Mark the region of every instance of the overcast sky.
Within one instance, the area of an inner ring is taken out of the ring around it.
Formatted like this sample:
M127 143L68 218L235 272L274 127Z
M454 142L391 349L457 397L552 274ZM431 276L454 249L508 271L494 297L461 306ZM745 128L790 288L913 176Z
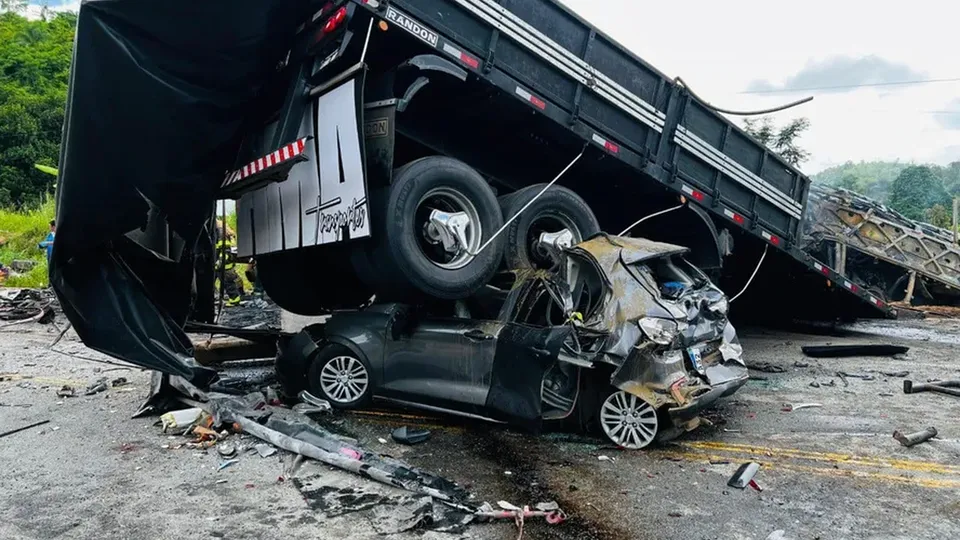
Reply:
M782 93L743 93L749 91L830 87L936 79L960 79L960 2L945 0L916 0L906 3L888 1L889 7L868 0L809 0L805 2L779 2L767 0L678 0L654 2L635 0L562 0L564 3L670 77L681 76L698 94L719 107L738 109L763 109L813 94L815 101L775 116L781 123L800 115L808 117L813 125L801 143L813 154L803 168L809 175L841 162L879 159L944 163L960 160L960 81ZM76 0L50 0L50 5L64 4L75 9Z
M681 76L702 97L718 106L733 109L763 109L813 94L814 102L776 115L779 122L803 115L813 123L802 143L813 155L803 169L810 174L842 162L877 159L945 163L960 160L960 81L792 93L744 94L748 90L822 87L935 79L960 79L960 3L948 0L916 0L906 3L889 1L889 9L874 0L809 0L805 2L781 2L754 0L642 2L635 0L562 0L568 6L670 77Z

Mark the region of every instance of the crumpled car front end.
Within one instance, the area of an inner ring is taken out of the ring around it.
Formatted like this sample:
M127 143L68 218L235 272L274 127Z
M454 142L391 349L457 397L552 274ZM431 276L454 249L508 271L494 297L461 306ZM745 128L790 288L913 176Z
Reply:
M599 336L592 348L593 362L612 365L611 383L614 387L645 402L661 416L666 415L676 427L688 430L699 425L699 413L720 399L736 392L749 378L736 332L728 319L728 298L683 256L687 248L645 240L601 235L572 248L567 254L577 259L581 267L590 266L600 274L605 292L603 300L583 321L581 335ZM610 412L601 411L601 422L618 420L628 425L633 421L640 422L640 414L632 416L613 407Z

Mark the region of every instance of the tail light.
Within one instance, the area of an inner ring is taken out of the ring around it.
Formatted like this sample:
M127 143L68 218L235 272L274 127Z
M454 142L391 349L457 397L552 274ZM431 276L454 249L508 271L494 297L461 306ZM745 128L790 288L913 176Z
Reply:
M322 28L322 32L324 35L332 33L346 20L347 14L347 9L345 6L338 9L325 23Z

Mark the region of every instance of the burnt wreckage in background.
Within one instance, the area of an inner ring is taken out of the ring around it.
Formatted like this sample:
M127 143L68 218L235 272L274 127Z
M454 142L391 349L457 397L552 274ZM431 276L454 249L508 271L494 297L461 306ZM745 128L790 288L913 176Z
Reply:
M734 329L727 319L727 297L683 257L686 247L600 234L559 254L559 272L532 270L518 273L510 290L488 289L461 311L489 311L491 305L501 305L496 318L436 317L428 309L399 304L378 304L359 311L337 312L324 324L309 328L293 339L278 359L278 372L290 395L307 388L339 408L360 408L373 399L533 427L543 421L569 419L588 430L600 431L621 447L636 449L648 445L664 427L695 428L699 412L720 398L736 392L749 378Z

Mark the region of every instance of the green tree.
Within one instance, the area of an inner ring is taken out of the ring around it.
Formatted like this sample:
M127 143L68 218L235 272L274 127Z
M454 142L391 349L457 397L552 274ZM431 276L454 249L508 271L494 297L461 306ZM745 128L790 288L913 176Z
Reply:
M925 221L934 226L946 229L950 229L952 225L952 213L942 204L934 204L933 206L925 211Z
M760 142L778 154L786 161L794 166L798 166L809 159L810 153L798 145L798 139L810 128L810 121L806 118L797 118L780 127L776 127L771 117L765 116L758 119L744 119L744 130Z
M0 206L22 206L35 204L52 190L55 179L35 168L36 164L57 166L66 95L76 21L76 15L69 13L54 14L47 20L31 21L9 9L0 14Z
M942 179L933 168L926 166L910 166L903 171L892 184L888 205L905 216L920 221L925 221L928 217L928 210L937 205L942 205L945 211L946 207L952 204L949 196L944 187Z

